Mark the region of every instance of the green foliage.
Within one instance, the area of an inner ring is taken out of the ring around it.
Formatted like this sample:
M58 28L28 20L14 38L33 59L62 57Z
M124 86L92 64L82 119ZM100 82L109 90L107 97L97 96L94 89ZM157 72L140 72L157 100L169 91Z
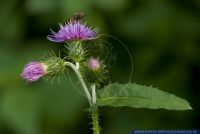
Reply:
M113 84L106 86L102 91L101 89L98 93L99 97L98 96L97 104L101 106L110 106L114 107L129 106L135 108L142 108L159 109L161 108L171 110L188 110L192 109L188 102L185 100L176 96L162 91L156 88L143 86L137 84L131 83L133 84L124 84L126 85L118 84Z

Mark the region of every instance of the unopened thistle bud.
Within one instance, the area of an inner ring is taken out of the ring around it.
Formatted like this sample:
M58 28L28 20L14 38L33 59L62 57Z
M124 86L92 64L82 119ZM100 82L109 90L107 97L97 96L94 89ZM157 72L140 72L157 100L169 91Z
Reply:
M103 62L104 61L99 60L98 58L90 57L86 63L84 68L82 68L82 73L84 74L85 80L86 78L89 83L91 83L96 84L97 88L99 88L105 85L108 81L108 71L106 67Z
M28 82L32 82L36 81L42 77L46 74L47 67L46 64L39 62L31 62L27 64L26 64L23 71L21 75L23 79L27 81Z
M96 70L99 69L100 65L99 61L97 61L99 60L92 57L88 60L88 64L87 62L88 66L88 68L92 70Z
M23 71L21 75L23 79L27 81L28 82L32 82L36 81L42 77L45 76L46 79L52 78L51 82L53 82L56 77L58 78L60 78L61 75L65 73L66 69L65 67L64 60L59 57L57 57L54 53L50 51L50 52L45 53L43 57L42 56L40 62L31 62L26 65L25 66ZM57 79L59 80L61 79Z

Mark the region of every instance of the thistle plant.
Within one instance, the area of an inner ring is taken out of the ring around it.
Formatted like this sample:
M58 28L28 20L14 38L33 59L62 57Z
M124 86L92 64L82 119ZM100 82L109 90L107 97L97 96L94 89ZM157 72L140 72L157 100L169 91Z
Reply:
M83 22L79 20L73 22L71 21L64 24L65 25L60 24L60 30L57 32L51 31L51 34L46 37L50 42L61 43L65 46L64 49L64 57L58 56L53 52L49 52L45 53L43 57L38 61L29 62L25 67L21 75L24 80L30 83L38 80L41 78L54 79L66 73L70 70L74 71L82 87L84 94L88 101L89 105L88 110L92 119L92 129L94 134L100 134L101 128L99 125L99 108L103 106L118 107L122 107L126 106L134 108L164 109L171 110L188 110L192 109L189 103L185 100L174 95L167 93L156 88L139 85L135 83L129 82L127 84L111 83L109 80L109 69L104 60L97 56L92 54L87 45L95 42L101 36L95 28L89 27Z

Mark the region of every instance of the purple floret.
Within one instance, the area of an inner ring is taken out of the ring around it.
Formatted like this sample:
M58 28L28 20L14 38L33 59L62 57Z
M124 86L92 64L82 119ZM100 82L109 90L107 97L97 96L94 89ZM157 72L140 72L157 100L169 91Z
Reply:
M52 35L47 36L47 39L53 42L64 42L76 40L80 40L84 41L87 40L91 40L95 38L96 34L96 31L98 30L94 29L92 31L91 27L87 27L86 24L81 24L79 21L75 23L71 22L67 23L68 24L62 25L60 23L60 30L57 32L52 31L51 33Z
M43 64L39 62L31 62L27 64L26 64L23 71L21 75L23 79L27 81L27 82L31 82L36 81L40 78L45 75L45 68L44 64Z

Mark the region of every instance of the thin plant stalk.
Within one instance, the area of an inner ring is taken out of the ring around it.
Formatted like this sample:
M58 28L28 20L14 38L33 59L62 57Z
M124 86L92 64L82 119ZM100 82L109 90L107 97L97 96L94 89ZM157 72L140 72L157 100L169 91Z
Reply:
M91 96L86 85L80 72L77 67L73 64L69 62L65 62L65 66L66 65L72 68L76 74L79 80L80 81L83 88L85 94L89 102L90 106L92 106L92 101L91 103L92 99Z
M97 85L93 84L91 86L92 97L92 101L93 105L91 109L92 123L93 127L92 130L93 128L93 133L96 134L100 134L100 131L101 129L99 125L99 110L97 105L96 104L96 86Z
M92 102L94 106L96 103L96 85L95 84L91 84L91 88L92 96Z

